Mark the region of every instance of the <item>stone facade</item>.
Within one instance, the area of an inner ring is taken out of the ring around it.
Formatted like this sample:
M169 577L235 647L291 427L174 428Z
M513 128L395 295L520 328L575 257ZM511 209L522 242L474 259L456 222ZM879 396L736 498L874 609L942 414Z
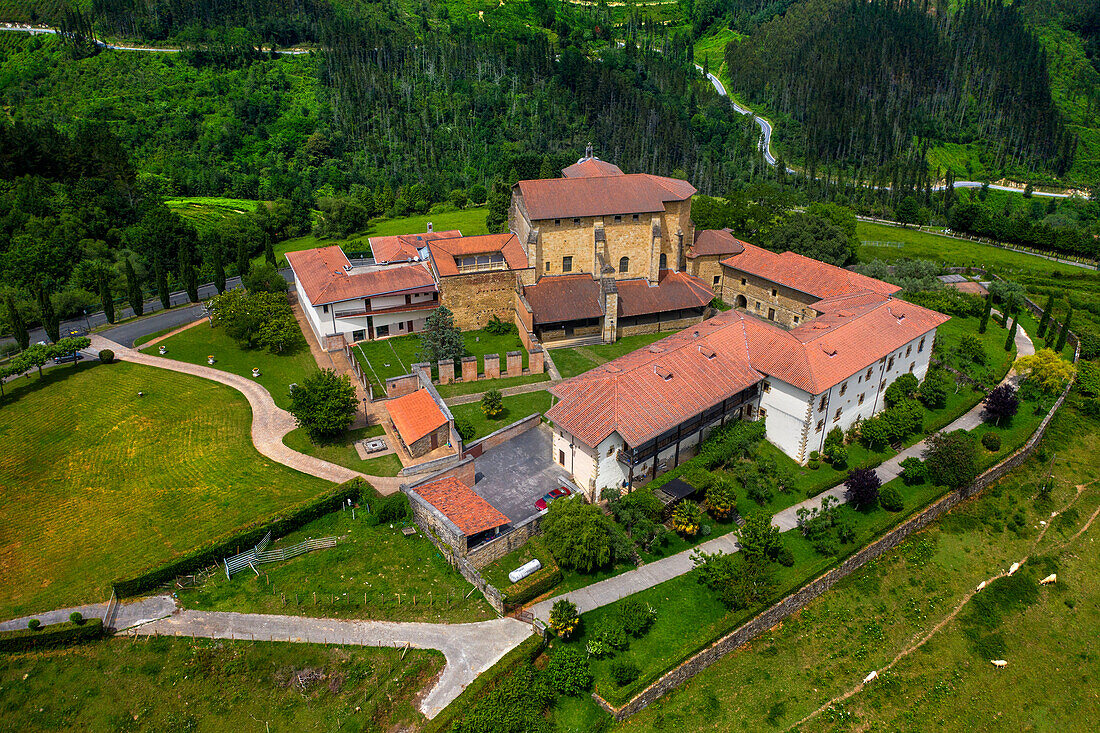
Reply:
M463 330L474 330L482 328L495 316L504 321L512 321L514 308L514 297L517 287L517 272L510 270L491 271L445 276L440 278L440 290L441 304L453 312L456 325Z
M466 559L475 569L480 570L517 549L533 537L541 533L541 520L543 516L540 512L514 527L509 531L495 538L481 544L467 552Z
M495 379L500 378L500 360L498 354L486 354L484 357L484 379Z
M541 347L536 344L530 347L529 356L529 368L531 373L536 374L542 374L545 370L545 361L544 359L545 353Z
M455 369L453 360L445 360L438 363L439 384L452 384L455 380Z
M814 318L818 313L811 305L820 299L749 273L723 265L723 274L721 284L721 298L733 307L773 321L787 328L791 328Z
M439 447L447 444L450 439L450 423L444 423L443 425L410 444L406 446L411 456L415 458L423 455Z
M470 356L461 358L461 373L463 382L471 382L476 381L478 373L477 358L473 356Z
M718 297L723 295L723 267L719 262L730 255L702 255L687 259L685 271L694 276L700 278L703 282L712 287Z
M664 332L677 332L701 322L698 317L662 321L655 316L653 323L636 324L631 326L621 326L616 329L617 338L641 334Z

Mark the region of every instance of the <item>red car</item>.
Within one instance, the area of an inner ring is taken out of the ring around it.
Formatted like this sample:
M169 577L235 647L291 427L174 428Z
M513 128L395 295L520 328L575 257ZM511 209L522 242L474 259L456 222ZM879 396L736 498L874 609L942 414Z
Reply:
M571 490L565 487L561 487L551 491L535 502L535 506L540 510L543 510L547 508L548 503L556 499L571 495Z

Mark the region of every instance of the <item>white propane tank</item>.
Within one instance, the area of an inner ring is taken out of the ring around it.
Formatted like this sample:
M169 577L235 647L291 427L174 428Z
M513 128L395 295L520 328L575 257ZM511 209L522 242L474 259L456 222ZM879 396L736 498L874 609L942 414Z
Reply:
M532 574L541 569L542 565L540 560L534 559L509 573L509 578L510 582L515 583Z

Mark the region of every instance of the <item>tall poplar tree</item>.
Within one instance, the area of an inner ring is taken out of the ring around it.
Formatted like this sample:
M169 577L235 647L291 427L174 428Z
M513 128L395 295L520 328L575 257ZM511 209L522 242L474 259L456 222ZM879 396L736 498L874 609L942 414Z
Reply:
M13 336L19 345L21 350L28 348L30 341L29 331L12 295L9 294L5 296L5 304L8 323L12 331Z
M144 301L140 283L129 257L124 259L124 272L126 281L127 295L128 301L132 309L135 316L139 317L143 315Z

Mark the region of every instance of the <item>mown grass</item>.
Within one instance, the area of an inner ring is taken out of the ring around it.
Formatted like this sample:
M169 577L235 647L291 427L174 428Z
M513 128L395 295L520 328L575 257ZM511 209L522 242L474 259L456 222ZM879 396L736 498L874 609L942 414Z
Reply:
M434 546L419 534L405 538L397 526L372 525L363 506L352 520L352 511L334 512L273 543L272 548L294 545L307 538L337 536L343 538L335 548L314 551L287 561L258 566L260 577L248 569L229 580L218 570L207 576L204 583L178 591L181 604L194 609L401 621L466 622L490 619L497 615L478 592L468 595L472 586L445 561Z
M292 470L260 455L250 441L251 412L243 395L225 385L156 368L124 363L108 365L85 363L75 367L58 367L8 385L0 410L0 431L4 446L0 454L0 483L4 488L4 510L0 525L0 562L5 580L0 585L0 617L13 617L84 602L105 600L109 581L163 561L260 516L315 496L331 484Z
M366 438L384 435L384 430L380 424L372 427L349 430L339 437L331 441L318 444L312 442L304 428L296 428L283 437L283 443L291 449L368 475L381 476L396 476L403 466L395 453L367 459L360 458L354 444Z
M473 427L474 433L472 440L483 437L520 419L537 412L544 413L552 406L553 397L547 390L503 397L504 411L495 418L488 418L482 410L480 402L454 406L450 408L456 420L465 421Z
M199 324L142 350L147 354L158 355L161 346L167 349L164 358L205 366L253 379L268 390L277 406L287 410L290 405L289 384L300 383L310 374L317 370L317 364L305 344L292 351L280 354L274 354L260 348L252 349L243 348L220 327L212 328L205 324ZM260 377L252 378L252 367L260 368ZM207 355L213 355L216 361L213 365L207 365Z
M1100 702L1091 692L1100 680L1093 637L1080 631L1100 625L1100 587L1089 581L1100 569L1097 553L1080 551L1099 534L1096 525L1066 549L1054 549L1077 531L1100 503L1095 456L1100 447L1100 425L1067 407L1056 416L1046 440L1055 461L1056 489L1049 503L1036 499L1036 486L1046 474L1046 462L1033 459L974 501L967 502L906 543L858 571L795 616L724 659L622 725L624 730L784 730L857 683L871 670L881 670L888 661L939 623L973 587L1031 552L1018 577L1031 586L1048 572L1058 571L1058 584L1040 589L1028 604L996 603L995 613L976 615L968 609L921 648L850 699L827 710L800 730L874 729L894 730L922 728L920 720L940 730L964 730L983 720L1002 730L1085 730L1100 714ZM1074 509L1066 512L1035 551L1030 550L1044 521L1077 493L1076 485L1089 486ZM1010 665L998 671L981 652L997 649Z
M201 234L215 230L231 219L251 216L258 202L254 200L237 199L218 197L199 197L170 198L164 202L166 206L180 215Z
M530 374L513 377L505 377L494 380L480 380L472 382L458 382L447 385L437 385L436 389L442 397L446 398L472 394L482 393L493 389L502 390L506 388L541 382L550 380L550 375L544 372L540 374Z
M599 365L651 344L677 332L665 332L637 335L624 337L611 344L601 344L553 349L550 353L553 360L563 378L568 378L585 372Z
M443 654L433 650L339 647L306 644L144 637L138 639L114 638L63 650L0 657L0 686L3 690L4 729L24 731L69 730L98 731L139 730L147 731L190 730L386 730L418 725L425 720L416 708L415 698L444 665ZM309 669L321 671L325 678L299 686L296 673Z

